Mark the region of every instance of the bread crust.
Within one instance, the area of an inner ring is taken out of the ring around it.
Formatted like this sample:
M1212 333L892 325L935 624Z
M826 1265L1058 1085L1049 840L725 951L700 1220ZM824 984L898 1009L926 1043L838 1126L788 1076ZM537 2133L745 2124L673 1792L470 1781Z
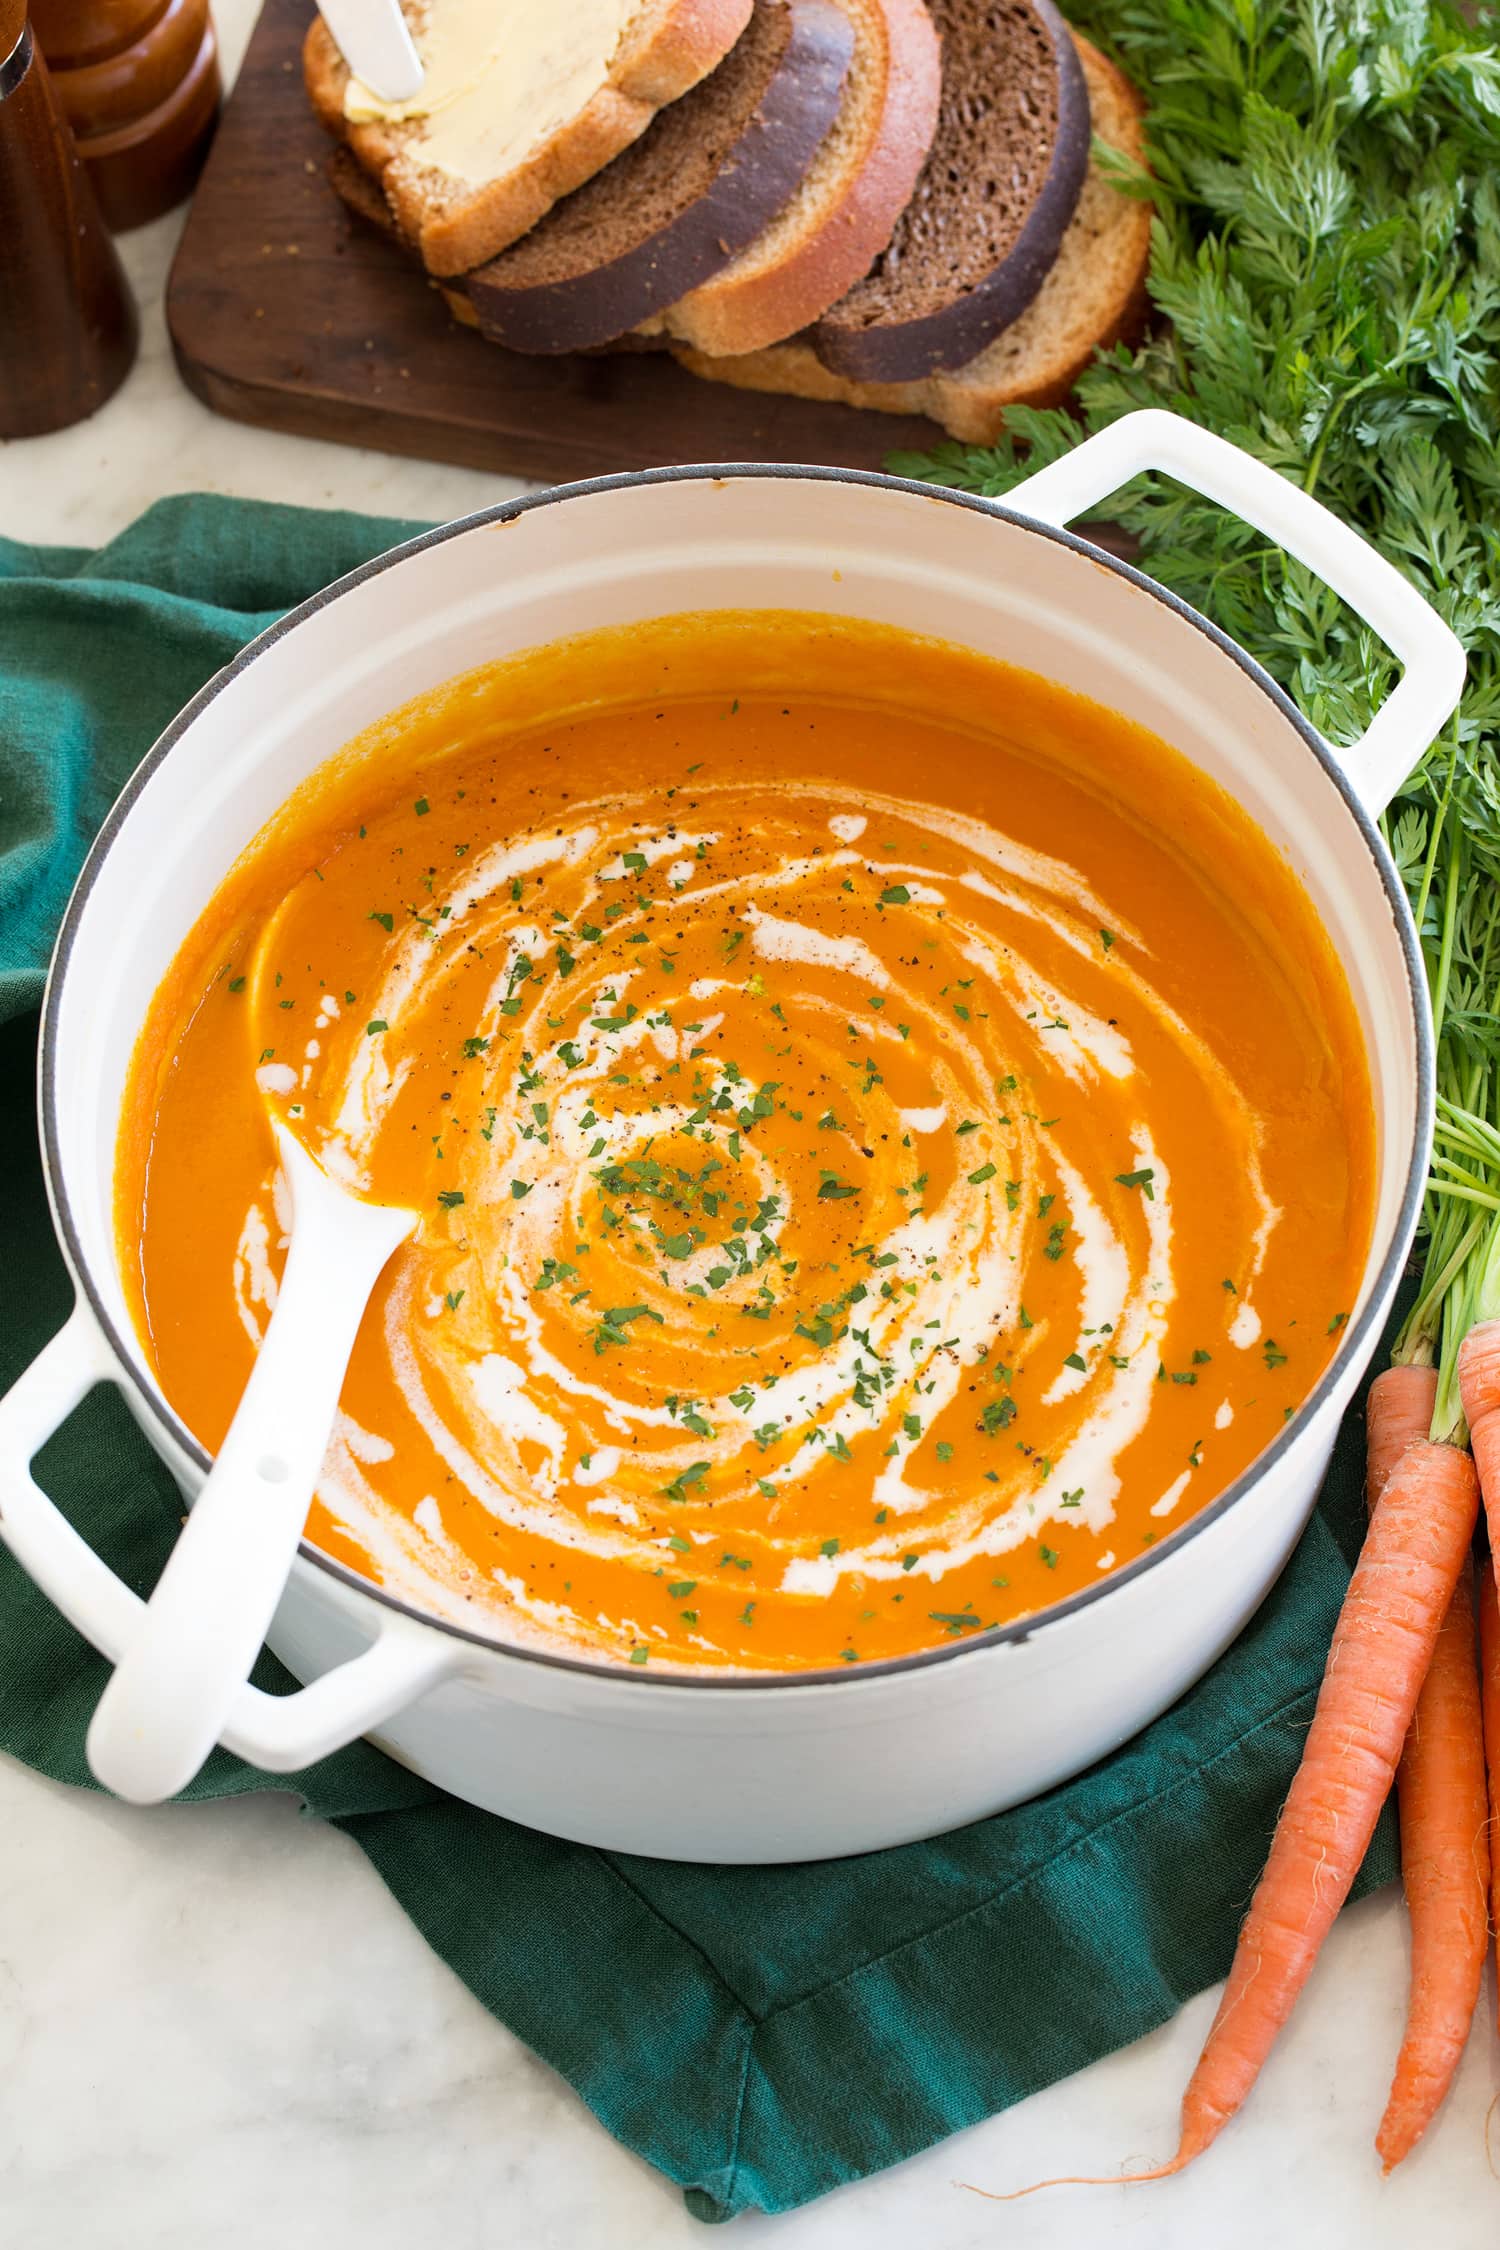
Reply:
M840 403L891 413L927 415L961 442L992 444L1004 428L1006 409L1019 404L1042 407L1066 404L1084 370L1099 351L1140 336L1150 312L1147 280L1152 214L1150 203L1119 194L1092 165L1079 206L1052 272L1024 314L968 366L912 382L865 382L834 373L801 338L753 354L721 359L675 343L674 356L694 374L740 388ZM1117 68L1075 32L1100 139L1139 161L1144 161L1143 102ZM1087 269L1086 308L1070 307L1067 298Z
M866 147L846 173L837 192L786 257L764 270L736 270L735 264L679 301L662 317L666 333L700 352L717 356L753 352L796 333L833 305L883 250L921 172L936 129L940 94L940 53L937 35L923 0L878 0L866 21L875 26L880 42L881 96Z
M304 80L317 117L379 182L403 235L415 245L429 271L444 278L465 272L497 254L531 228L559 198L584 183L645 131L658 109L690 89L730 50L749 19L753 0L651 0L630 24L611 65L611 76L569 121L506 175L455 195L455 182L420 161L421 139L405 121L350 122L343 114L349 70L321 18L315 18L303 46Z

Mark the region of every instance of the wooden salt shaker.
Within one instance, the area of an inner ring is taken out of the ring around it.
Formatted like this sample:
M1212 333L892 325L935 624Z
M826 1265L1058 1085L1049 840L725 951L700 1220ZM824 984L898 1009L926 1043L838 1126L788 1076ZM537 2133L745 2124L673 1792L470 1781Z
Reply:
M26 0L0 0L0 439L37 435L77 421L101 406L123 380L135 357L138 324L128 285L26 17Z
M222 94L217 43L207 0L32 0L33 25L107 223L118 232L144 223L181 201L193 187L212 137Z

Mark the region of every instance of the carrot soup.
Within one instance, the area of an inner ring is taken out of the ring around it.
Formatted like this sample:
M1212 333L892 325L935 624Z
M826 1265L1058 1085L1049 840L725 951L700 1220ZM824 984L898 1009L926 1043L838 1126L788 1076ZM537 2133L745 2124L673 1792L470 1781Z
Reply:
M1077 1593L1183 1524L1255 1460L1310 1391L1354 1302L1372 1228L1374 1132L1365 1055L1346 980L1293 873L1228 797L1155 737L1063 688L950 646L835 618L755 612L682 617L580 637L464 676L380 723L301 789L226 877L157 995L137 1048L122 1125L116 1218L139 1329L168 1400L208 1449L223 1437L275 1302L289 1219L271 1128L281 1118L341 1184L421 1215L379 1283L357 1341L307 1534L324 1551L431 1612L506 1641L656 1668L807 1669L886 1659L954 1642Z

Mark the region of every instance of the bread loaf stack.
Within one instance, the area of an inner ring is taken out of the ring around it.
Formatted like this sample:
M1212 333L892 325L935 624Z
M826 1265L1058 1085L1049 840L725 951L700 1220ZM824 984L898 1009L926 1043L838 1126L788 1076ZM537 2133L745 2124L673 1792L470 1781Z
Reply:
M353 78L320 18L307 35L304 72L316 112L339 142L329 172L344 199L418 255L460 316L509 349L544 354L604 348L665 349L703 379L931 417L965 440L993 440L1010 405L1060 402L1095 351L1133 330L1143 315L1151 207L1111 186L1091 153L1091 137L1140 161L1140 103L1115 66L1066 26L1050 0L402 0L425 73L418 97L384 104Z

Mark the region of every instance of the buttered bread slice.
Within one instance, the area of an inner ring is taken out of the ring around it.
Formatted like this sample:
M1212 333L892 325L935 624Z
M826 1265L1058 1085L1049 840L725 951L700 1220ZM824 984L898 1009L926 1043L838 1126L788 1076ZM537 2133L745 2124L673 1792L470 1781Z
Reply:
M435 275L454 275L480 265L526 233L560 198L583 184L644 132L657 112L703 79L731 49L750 17L752 0L438 0L401 0L425 74L419 94L402 103L383 102L353 76L321 18L315 19L304 45L304 76L317 115L379 182L400 228Z

